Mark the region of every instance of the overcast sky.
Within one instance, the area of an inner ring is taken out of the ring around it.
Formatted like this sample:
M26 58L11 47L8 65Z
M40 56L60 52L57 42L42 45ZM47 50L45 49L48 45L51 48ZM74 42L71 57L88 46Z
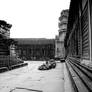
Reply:
M5 20L9 23L12 24L12 27L10 31L11 35L10 33L11 38L55 38L55 35L59 34L58 33L58 17L60 16L60 12L64 9L68 9L70 4L70 0L0 0L0 20Z

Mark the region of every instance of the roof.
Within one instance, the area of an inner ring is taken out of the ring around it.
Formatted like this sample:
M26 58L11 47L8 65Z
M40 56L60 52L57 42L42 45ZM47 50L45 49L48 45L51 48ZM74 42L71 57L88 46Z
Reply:
M25 44L26 45L31 44L29 45L34 44L54 44L55 42L55 40L54 39L50 39L40 38L14 38L14 40L18 42L19 45Z

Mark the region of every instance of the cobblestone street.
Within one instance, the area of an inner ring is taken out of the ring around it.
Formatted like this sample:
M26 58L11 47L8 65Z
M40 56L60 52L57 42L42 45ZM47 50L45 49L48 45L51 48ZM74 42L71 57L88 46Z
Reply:
M68 84L71 84L69 78L68 74L67 73L65 64L63 63L58 62L57 65L58 66L54 69L49 70L41 71L37 69L39 65L40 65L44 62L37 61L39 62L34 61L36 62L28 62L28 66L27 66L13 70L3 73L0 74L0 92L72 92L71 85Z

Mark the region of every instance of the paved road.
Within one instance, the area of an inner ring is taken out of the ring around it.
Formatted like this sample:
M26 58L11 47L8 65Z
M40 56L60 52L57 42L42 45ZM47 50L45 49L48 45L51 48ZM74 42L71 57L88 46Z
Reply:
M0 92L72 92L72 90L69 79L68 80L68 75L66 70L65 65L64 63L57 63L57 67L54 69L49 70L45 71L41 71L37 70L38 66L42 64L42 62L38 61L40 62L36 62L37 61L33 62L28 62L28 66L27 66L13 70L8 72L2 73L0 75Z

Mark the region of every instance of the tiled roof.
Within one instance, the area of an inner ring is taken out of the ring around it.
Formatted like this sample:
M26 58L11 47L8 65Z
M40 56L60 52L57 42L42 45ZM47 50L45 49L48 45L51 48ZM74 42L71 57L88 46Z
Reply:
M54 39L50 39L40 38L15 38L13 39L19 43L17 44L54 44L55 40Z

